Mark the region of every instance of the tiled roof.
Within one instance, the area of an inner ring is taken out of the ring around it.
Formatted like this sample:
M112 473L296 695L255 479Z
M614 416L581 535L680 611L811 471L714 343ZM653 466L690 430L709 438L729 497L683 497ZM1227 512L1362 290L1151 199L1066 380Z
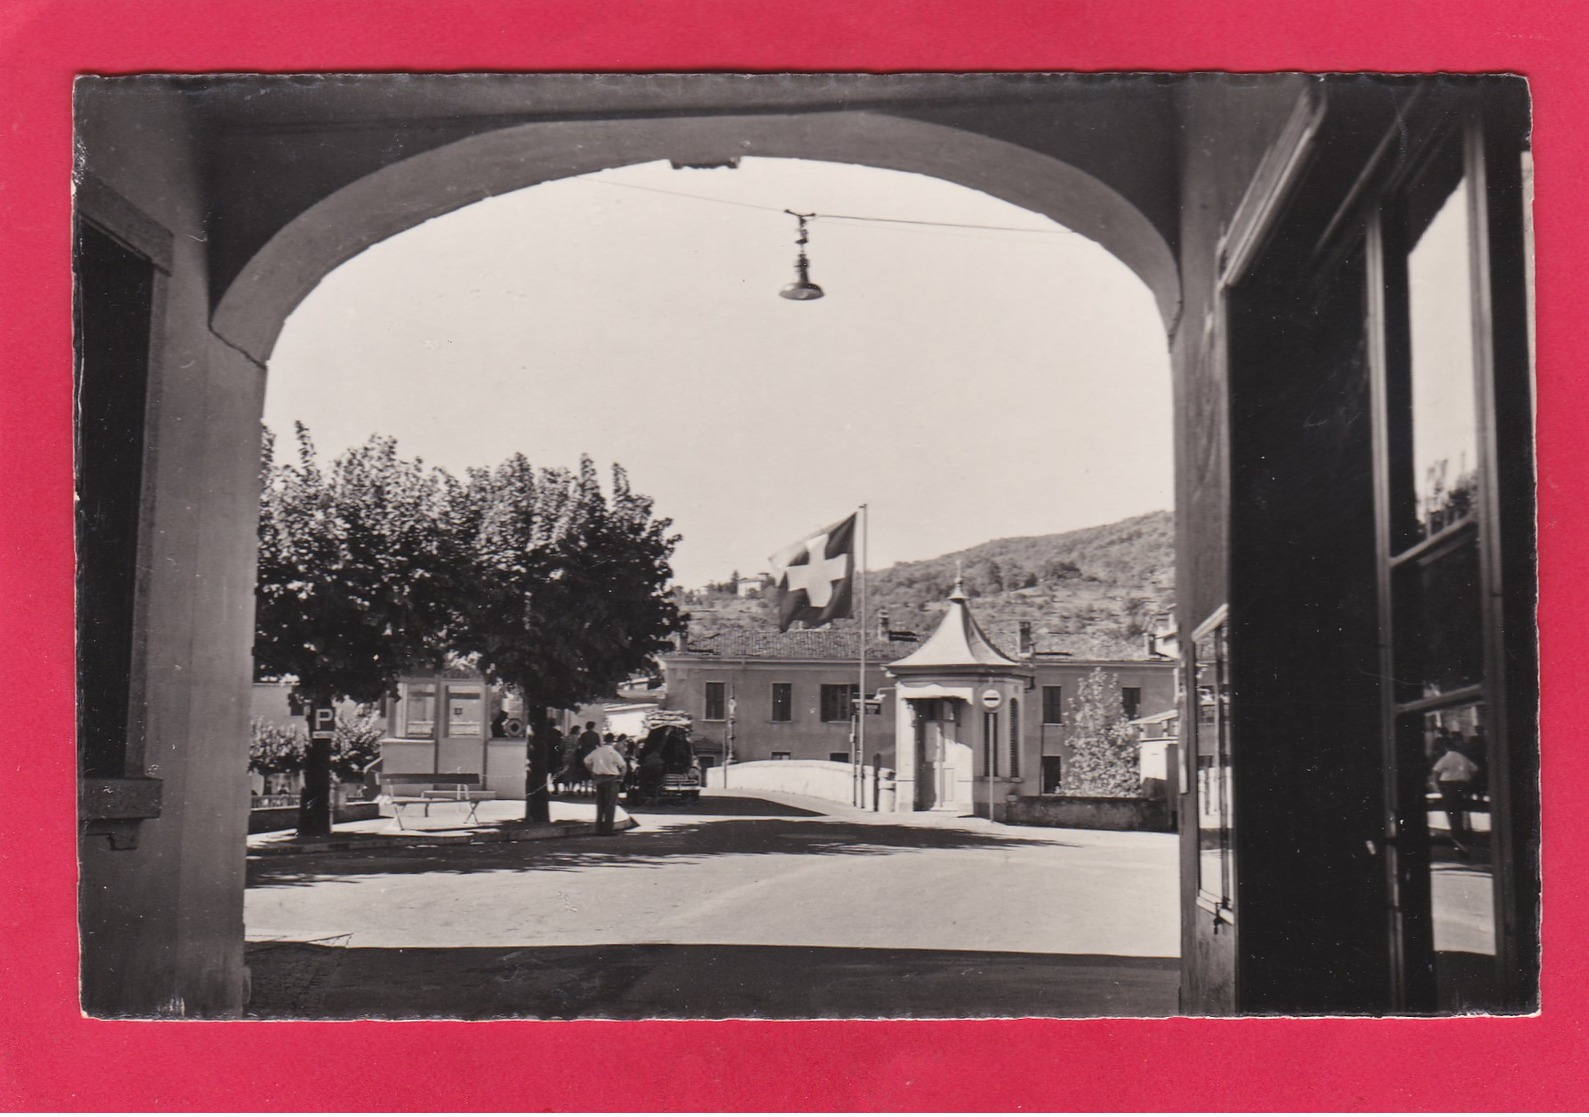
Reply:
M1057 659L1147 661L1157 657L1148 656L1145 639L1132 640L1093 633L1058 633L1034 631L1032 640L1038 659ZM1018 622L994 623L983 624L984 630L992 642L1013 656L1019 646Z
M736 628L726 629L691 629L683 654L728 658L805 659L855 661L856 639L854 628L797 630L782 634L773 629ZM1059 662L1098 660L1149 661L1143 641L1133 641L1092 634L1063 634L1036 632L1033 637L1038 662ZM920 643L883 641L874 637L868 641L868 661L884 663L905 657L920 647ZM989 641L1015 659L1019 644L1018 623L984 625Z
M968 600L958 580L949 600L949 607L934 633L918 648L896 663L901 667L908 665L915 668L968 666L999 667L1012 667L1016 664L984 633L969 607Z
M854 660L857 654L857 636L853 628L835 630L830 628L795 630L784 633L769 629L733 628L724 630L691 630L685 642L684 653L694 655L713 655L726 658L792 658ZM898 658L916 645L883 642L874 636L868 640L867 654L869 659L881 662Z

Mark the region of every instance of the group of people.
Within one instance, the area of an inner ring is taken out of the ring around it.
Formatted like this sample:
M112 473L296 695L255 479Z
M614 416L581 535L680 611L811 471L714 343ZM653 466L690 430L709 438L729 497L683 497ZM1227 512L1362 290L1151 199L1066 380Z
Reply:
M579 735L565 738L552 727L551 753L555 770L549 781L557 794L593 794L596 801L596 833L614 834L616 809L620 794L627 790L630 804L650 804L660 801L667 771L688 766L692 759L687 730L677 726L657 726L648 733L644 742L639 744L626 734L598 733L595 721L588 721Z

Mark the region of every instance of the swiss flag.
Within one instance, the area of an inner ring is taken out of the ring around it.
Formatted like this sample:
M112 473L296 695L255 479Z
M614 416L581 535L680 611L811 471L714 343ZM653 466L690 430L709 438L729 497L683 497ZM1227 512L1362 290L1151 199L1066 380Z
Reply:
M779 627L783 633L797 620L812 627L852 615L852 591L855 570L854 543L858 512L779 551L769 558L778 593Z

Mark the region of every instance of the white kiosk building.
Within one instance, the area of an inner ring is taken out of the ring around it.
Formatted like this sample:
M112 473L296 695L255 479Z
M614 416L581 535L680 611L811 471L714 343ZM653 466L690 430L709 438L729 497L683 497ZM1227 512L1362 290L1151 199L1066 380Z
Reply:
M992 815L992 805L1021 783L1020 701L1035 679L1033 671L1005 655L988 639L972 615L963 587L957 578L946 615L932 636L911 654L886 666L895 683L896 803L897 811L936 810Z

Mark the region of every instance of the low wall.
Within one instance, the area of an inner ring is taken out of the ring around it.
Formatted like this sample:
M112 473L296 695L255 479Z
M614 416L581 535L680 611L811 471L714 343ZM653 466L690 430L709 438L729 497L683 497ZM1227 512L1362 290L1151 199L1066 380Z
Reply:
M293 806L252 808L249 813L248 832L250 834L297 828L299 819L299 806ZM380 805L375 802L354 802L335 807L333 823L341 823L370 820L380 816Z
M781 792L812 797L843 804L852 804L854 799L854 773L850 764L812 760L776 760L736 763L726 767L715 766L707 770L707 787ZM879 809L890 813L894 808L894 783L892 769L883 768ZM868 810L874 803L874 769L870 765L863 767L864 801Z
M999 820L1011 824L1099 830L1134 830L1167 832L1173 829L1166 803L1161 799L1148 799L1054 796L1024 796L1008 799L998 814Z

